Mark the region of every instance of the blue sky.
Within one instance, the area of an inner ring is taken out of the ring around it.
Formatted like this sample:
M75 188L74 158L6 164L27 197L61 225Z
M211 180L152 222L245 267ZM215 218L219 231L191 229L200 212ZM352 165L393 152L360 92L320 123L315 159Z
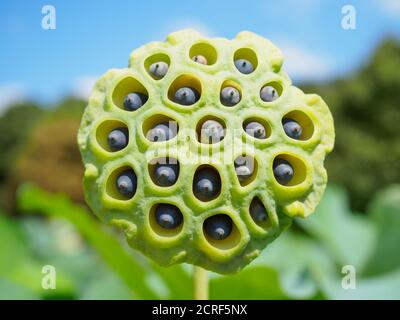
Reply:
M85 97L89 91L94 79L111 67L125 67L131 50L149 41L163 40L168 33L182 28L191 27L211 36L233 37L241 30L253 31L270 39L283 50L286 58L285 65L294 82L327 79L350 72L363 63L382 38L390 34L400 37L400 0L364 0L354 1L298 0L220 1L214 0L178 1L78 0L61 1L57 0L35 1L10 0L1 2L0 19L0 109L11 102L31 98L50 103L70 94ZM41 26L42 15L41 10L45 4L52 4L56 10L56 30L43 30ZM341 29L342 7L347 4L353 5L356 10L356 30Z

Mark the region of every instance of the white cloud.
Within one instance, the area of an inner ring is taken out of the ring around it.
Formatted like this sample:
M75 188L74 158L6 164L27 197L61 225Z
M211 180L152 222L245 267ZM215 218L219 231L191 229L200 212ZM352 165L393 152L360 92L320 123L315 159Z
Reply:
M72 94L76 97L84 100L88 99L92 91L94 85L98 77L96 76L82 76L77 78L73 81L72 88Z
M7 108L13 104L25 101L28 99L28 95L26 89L23 85L15 83L10 84L0 85L0 114L6 110Z
M284 43L279 46L284 54L284 65L285 69L291 78L302 81L309 80L323 80L328 78L333 75L333 59L327 56L319 55L304 48L288 43Z
M390 17L400 17L400 0L376 0L376 3L379 8Z

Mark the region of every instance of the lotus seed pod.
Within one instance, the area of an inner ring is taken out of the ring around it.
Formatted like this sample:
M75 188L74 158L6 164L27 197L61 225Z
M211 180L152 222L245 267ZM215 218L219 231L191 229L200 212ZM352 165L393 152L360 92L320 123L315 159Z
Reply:
M165 42L152 42L132 51L127 68L110 70L97 81L83 116L78 135L78 141L85 168L84 187L87 203L102 221L119 227L126 235L129 244L160 264L165 266L186 262L220 273L235 273L245 267L289 226L294 217L306 217L312 213L319 202L328 180L323 161L334 145L334 128L331 113L322 99L314 94L306 94L294 86L282 67L283 57L279 49L268 40L250 32L241 32L233 39L213 38L209 39L192 30L183 30L169 35ZM235 88L240 94L240 102L231 107L221 104L221 91L228 87ZM168 67L162 77L156 73L153 63L165 62ZM180 170L157 161L168 158L177 160ZM109 133L122 128L129 134L129 143L119 131L110 137ZM202 64L199 58L195 61L194 56L204 57L208 64ZM203 141L201 134L203 128L206 133Z

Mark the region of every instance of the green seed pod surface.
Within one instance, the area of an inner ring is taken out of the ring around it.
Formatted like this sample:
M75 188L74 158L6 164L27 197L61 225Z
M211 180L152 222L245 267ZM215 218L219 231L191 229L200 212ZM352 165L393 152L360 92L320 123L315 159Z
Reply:
M169 35L165 42L152 42L133 51L130 56L128 68L108 70L96 83L84 114L78 135L78 142L85 167L84 188L87 202L95 214L104 222L117 226L123 230L130 245L164 266L186 262L220 273L236 273L248 264L291 223L293 217L305 217L312 213L319 202L327 182L327 175L323 164L326 154L332 150L334 142L334 128L332 116L326 104L318 95L304 93L293 85L282 67L283 57L279 49L266 39L250 32L241 32L233 39L216 38L208 39L193 30L183 30ZM202 201L193 194L193 180L197 169L209 166L220 174L221 185L218 195L209 201ZM164 158L175 159L179 162L179 174L175 183L165 187L155 184L152 177L155 160ZM230 233L223 239L212 239L204 229L204 220L215 215L228 216L232 221ZM155 213L158 204L169 204L178 208L182 214L179 225L173 228L163 228L156 222ZM220 121L225 130L224 138L214 143L204 144L199 141L199 127L208 119ZM126 169L132 169L137 176L137 187L133 197L128 198L118 192L115 181ZM175 134L168 140L154 142L145 138L148 131L156 125L172 120L176 122ZM128 144L122 150L112 151L106 141L111 129L128 128ZM274 176L273 161L277 158L285 160L293 167L293 178L283 186ZM251 177L238 180L234 161L239 155L254 159ZM198 93L195 103L186 106L173 101L175 91L183 87L193 88ZM233 106L224 106L220 100L221 90L228 86L239 89L241 100ZM133 92L145 94L149 98L141 107L133 111L124 109L124 98ZM282 124L284 118L294 119L302 128L301 138L294 139L285 134ZM258 139L245 132L243 124L255 120L265 127L266 139ZM250 205L256 197L264 206L268 217L262 221L255 221L250 213ZM167 73L159 80L149 73L149 66L158 61L168 63ZM248 74L240 73L233 62L243 58L251 63L254 70ZM267 85L273 87L278 95L272 102L261 98L260 90ZM192 58L197 55L204 56L208 64L196 63Z

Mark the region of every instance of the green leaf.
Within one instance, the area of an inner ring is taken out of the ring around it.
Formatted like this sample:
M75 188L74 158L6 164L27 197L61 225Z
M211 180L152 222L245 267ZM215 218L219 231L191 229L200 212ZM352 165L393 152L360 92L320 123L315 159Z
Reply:
M279 283L279 277L277 271L271 268L260 266L255 267L250 267L235 275L227 276L221 276L210 279L210 299L287 299L288 297L283 291Z
M9 281L11 288L24 288L23 291L17 289L11 292L22 292L21 300L24 296L24 292L28 292L33 293L38 297L52 297L59 296L70 297L74 295L74 288L69 278L61 272L57 273L57 290L44 290L41 285L42 277L43 279L42 267L49 263L40 263L32 254L29 247L29 243L19 221L10 219L5 215L0 213L0 250L1 254L0 265L0 276L5 280Z
M377 235L377 231L374 225L367 219L364 216L352 214L348 208L348 202L344 190L337 187L329 186L314 214L303 220L297 219L296 222L310 234L323 244L338 265L354 265L360 273L370 257L373 253L376 243Z
M373 275L384 273L400 268L400 256L399 252L400 238L400 185L394 185L381 191L375 195L369 207L368 214L377 227L378 231L378 241L373 255L369 261L366 274Z
M282 289L289 298L304 299L314 298L320 294L320 289L317 281L321 274L333 274L335 271L335 266L333 262L320 245L311 239L305 237L292 231L286 231L263 252L252 264L256 266L260 265L272 268L279 274L279 279Z
M134 298L133 294L125 284L115 275L111 273L106 273L90 282L84 289L79 299L86 300L128 300Z
M152 267L155 272L159 275L169 289L170 294L167 298L172 299L185 300L192 299L192 278L191 274L185 271L183 265L176 265L165 268L160 266L153 262L152 263Z
M0 265L0 275L5 274L9 272L14 268L29 258L29 252L28 247L25 240L23 232L18 223L10 219L4 214L0 212L0 250L1 254Z
M341 286L342 278L338 277L326 277L322 283L323 289L324 291L330 299L346 299L353 300L360 299L387 300L400 299L400 268L399 270L379 276L364 279L356 277L356 285L355 289L345 289Z
M0 300L34 300L39 299L39 297L36 293L22 285L13 282L8 279L7 279L0 277Z
M18 204L23 211L32 211L41 212L50 216L61 217L73 224L77 229L93 246L104 260L123 280L131 290L133 290L138 297L145 299L154 299L158 298L157 293L152 290L147 283L145 278L149 276L150 271L146 269L136 261L125 250L119 241L112 235L103 230L87 210L80 206L74 205L65 197L61 195L51 195L30 184L25 184L20 187L18 194Z

